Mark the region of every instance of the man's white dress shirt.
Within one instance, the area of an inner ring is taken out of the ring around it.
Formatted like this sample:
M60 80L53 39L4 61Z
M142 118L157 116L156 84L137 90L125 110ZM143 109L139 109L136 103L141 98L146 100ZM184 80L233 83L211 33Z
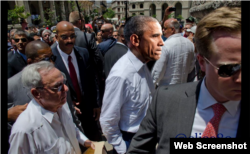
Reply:
M181 35L181 33L176 34L172 35L164 42L164 46L162 47L162 51L160 59L157 60L153 68L152 73L153 83L156 85L165 85L181 83L185 83L187 82L188 74L194 69L195 61L194 45L191 41Z
M205 82L205 78L204 78L201 85L199 97L197 106L193 125L191 135L194 138L200 138L202 135L205 129L208 122L213 118L214 114L212 107L214 104L218 103L209 92L206 87ZM232 138L236 138L240 114L240 101L229 101L224 103L223 104L226 109L226 111L223 115L220 122L218 130L218 134L217 137L220 138L227 138L225 137ZM189 137L188 134L187 137Z
M143 64L129 49L128 52L119 59L112 68L107 79L106 80L106 84L101 114L100 118L100 122L103 132L107 139L110 144L112 144L118 153L126 153L126 145L122 137L122 134L120 130L133 133L137 132L140 124L145 115L152 98L154 92L154 88L151 76L146 64Z
M9 140L10 145L9 154L81 154L79 143L83 145L86 140L88 140L85 135L80 132L73 122L72 116L67 103L66 103L55 113L49 111L45 109L41 106L33 99L32 99L25 110L21 113L14 124L12 128L11 133Z

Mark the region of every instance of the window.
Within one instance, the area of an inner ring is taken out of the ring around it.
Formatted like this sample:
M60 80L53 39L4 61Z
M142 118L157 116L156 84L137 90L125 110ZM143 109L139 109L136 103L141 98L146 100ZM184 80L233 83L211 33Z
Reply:
M143 4L140 4L140 8L143 8Z
M132 9L135 9L135 4L133 4L132 7Z

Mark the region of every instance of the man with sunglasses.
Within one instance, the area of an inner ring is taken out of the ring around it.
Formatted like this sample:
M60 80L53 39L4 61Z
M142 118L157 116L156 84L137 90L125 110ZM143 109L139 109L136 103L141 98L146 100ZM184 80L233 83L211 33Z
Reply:
M13 39L17 48L17 53L13 55L8 57L8 78L12 77L14 75L22 70L27 64L27 59L25 53L25 48L28 42L28 35L30 35L26 32L21 30L17 30L14 34L14 38Z
M8 79L8 132L11 129L13 124L16 120L19 115L20 114L25 110L28 104L27 103L33 98L28 88L24 87L21 81L22 71L12 77ZM33 41L26 45L26 51L27 61L28 65L42 61L48 61L52 63L54 63L54 62L56 58L52 53L51 49L48 44L45 43L39 40L35 41ZM83 132L80 121L79 120L76 115L72 100L68 97L67 98L67 102L71 111L74 122L79 129ZM68 96L70 96L70 92L68 92Z
M197 26L195 38L198 55L198 60L201 68L206 74L202 81L168 86L163 86L159 87L148 110L146 117L143 120L139 130L132 140L131 145L127 154L138 153L152 153L163 154L169 154L170 150L170 138L236 138L249 137L249 128L245 125L250 121L244 121L243 113L248 113L248 108L243 106L249 102L241 103L241 8L232 8L222 7L212 12L201 19ZM155 148L158 141L158 149Z
M82 113L77 115L81 123L86 136L92 140L98 141L101 140L101 134L98 130L97 121L100 115L100 109L97 103L97 83L95 82L94 71L90 64L89 53L87 49L81 47L75 46L76 34L73 26L70 22L62 21L57 24L56 29L56 34L55 36L58 42L57 46L52 48L52 52L56 58L55 62L55 66L66 75L69 87L69 90L71 94L71 98L75 105L80 105L78 106L82 111Z
M66 79L64 74L56 68L52 63L45 61L31 64L24 68L22 75L22 84L29 89L33 99L29 103L26 109L20 114L12 128L11 134L9 139L10 145L9 154L24 154L29 153L33 154L40 153L61 153L78 154L82 153L78 143L86 147L95 148L93 143L77 128L73 122L68 103L66 105L68 88L66 85Z

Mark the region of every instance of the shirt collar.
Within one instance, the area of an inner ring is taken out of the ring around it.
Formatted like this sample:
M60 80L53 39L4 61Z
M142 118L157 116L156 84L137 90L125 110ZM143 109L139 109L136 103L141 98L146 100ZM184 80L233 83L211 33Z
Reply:
M128 56L128 57L131 62L137 71L138 72L144 65L145 64L140 61L142 60L140 60L132 53L130 49L128 49L128 54L127 52Z
M126 45L122 43L117 41L116 43L124 46L127 47Z
M71 54L69 55L64 52L60 49L59 45L57 45L57 48L61 56L65 58L66 59L68 59L68 56L71 56L72 60L75 58L74 49L73 47Z
M217 103L217 102L211 94L210 94L205 85L205 78L204 78L201 85L200 92L199 100L201 109L205 109L212 106L213 105ZM226 101L228 102L222 103L222 104L232 116L235 116L237 112L240 107L240 101Z
M26 55L22 53L17 49L17 52L22 56L25 61L27 61L27 59Z
M181 33L176 33L178 34L174 34L167 38L168 39L173 38L171 37L176 37L181 36Z
M52 112L43 108L39 103L38 104L34 98L33 100L32 100L34 104L37 104L40 108L41 113L44 118L50 123L52 123L52 122L54 115L56 112Z

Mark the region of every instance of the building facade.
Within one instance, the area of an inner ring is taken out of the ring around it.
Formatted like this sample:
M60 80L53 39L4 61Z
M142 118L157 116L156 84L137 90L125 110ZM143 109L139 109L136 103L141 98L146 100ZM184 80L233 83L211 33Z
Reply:
M126 9L126 3L125 1L113 0L111 4L111 8L115 13L115 17L113 17L119 20L121 20L125 19ZM127 4L127 11L129 17L129 8Z
M189 10L191 6L191 2L189 1L147 1L142 0L140 1L130 1L129 4L129 14L130 16L137 15L144 15L151 16L155 17L158 21L161 21L163 18L165 9L169 6L172 6L176 8L176 10L173 14L173 17L177 18L180 14L184 20L190 16Z
M24 1L17 0L13 1L8 1L8 10L11 10L15 8L15 5L20 6L24 6L24 14L29 13L32 15L26 19L28 24L33 25L41 25L45 24L45 20L48 20L50 15L52 14L52 19L54 24L55 24L60 21L64 20L68 21L70 12L74 11L78 11L78 9L75 1L71 0L72 1L53 1L55 0L47 1L40 1L42 0L34 1ZM79 6L82 11L85 15L90 15L93 11L93 9L97 9L100 15L104 13L106 9L106 4L105 6L106 1L85 0L83 1L78 1ZM37 16L41 16L39 21L35 20ZM51 14L46 13L46 9L47 10L49 9ZM11 22L8 23L8 27L12 27ZM14 26L21 26L18 24Z

